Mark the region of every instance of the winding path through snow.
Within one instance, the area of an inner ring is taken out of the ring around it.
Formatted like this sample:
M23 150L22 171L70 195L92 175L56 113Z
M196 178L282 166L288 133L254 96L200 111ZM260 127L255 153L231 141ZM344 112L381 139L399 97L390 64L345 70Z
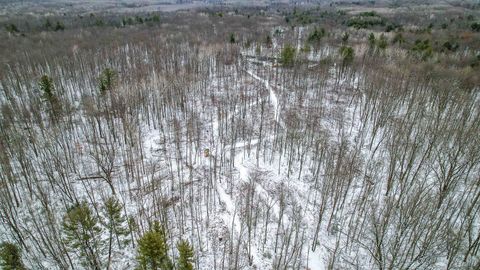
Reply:
M285 124L281 121L279 105L278 99L276 93L267 80L262 78L258 76L250 70L245 70L245 72L255 79L263 83L268 90L270 95L270 100L274 108L274 118L277 123L283 128L285 128ZM308 269L313 270L321 270L326 269L326 265L322 259L321 248L317 248L313 253L310 249L308 252ZM248 182L248 168L245 167L241 161L235 161L236 167L240 174L242 180ZM266 190L260 185L256 183L256 188L260 193L260 195L263 199L270 198L270 196ZM273 209L279 219L280 211L278 205L275 205ZM288 224L289 220L288 216L284 216L282 219L282 224ZM308 250L310 245L307 245Z
M236 199L226 192L226 188L217 182L216 191L222 204L224 205L225 209L221 214L221 218L234 235L241 238L243 233L242 222L239 216L238 209L236 203ZM245 72L254 79L262 83L269 92L269 98L274 110L273 115L274 120L284 129L285 125L281 118L279 101L274 88L270 84L268 80L256 75L254 70L250 70L244 69ZM239 174L241 182L250 183L250 167L248 162L244 163L244 159L241 151L237 151L231 158L235 159L234 165ZM315 252L305 250L304 252L308 252L308 270L322 270L327 268L323 259L322 248L317 248ZM251 250L251 262L254 267L262 267L264 258L259 254L259 250L253 240ZM263 186L258 182L253 183L256 192L260 197L266 201L273 201L275 200ZM280 218L281 213L279 203L274 203L272 210L274 215L282 220L281 222L282 226L288 226L290 223L290 217L284 213ZM240 149L249 146L254 146L258 144L258 138L248 142L241 141L231 145L225 145L224 151L233 148ZM218 124L218 120L212 122L213 134L217 135ZM309 249L310 245L309 243L304 248ZM229 116L234 118L234 115Z
M281 120L280 115L279 104L278 99L276 93L269 83L268 80L262 78L258 76L251 71L249 70L245 70L245 72L251 76L253 78L261 82L265 85L265 88L269 91L270 99L274 108L274 119L279 123L282 128L285 128L285 126Z

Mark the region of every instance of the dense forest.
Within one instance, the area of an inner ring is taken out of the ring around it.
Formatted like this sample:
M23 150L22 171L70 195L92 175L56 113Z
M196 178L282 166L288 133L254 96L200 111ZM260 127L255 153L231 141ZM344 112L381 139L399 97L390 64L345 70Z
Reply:
M323 6L276 4L262 7L234 6L207 7L171 12L113 12L101 11L1 15L0 46L0 262L1 269L179 269L480 269L480 6L459 2L425 5L412 1L387 3L370 1L364 3L342 2Z

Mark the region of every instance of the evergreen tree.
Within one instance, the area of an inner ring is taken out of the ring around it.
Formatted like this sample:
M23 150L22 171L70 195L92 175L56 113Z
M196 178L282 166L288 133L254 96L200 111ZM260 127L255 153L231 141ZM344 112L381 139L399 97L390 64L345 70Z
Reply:
M58 22L57 20L56 25L54 30L57 31L63 31L65 28L63 24L63 22L62 24L59 20Z
M98 27L101 27L105 25L104 21L101 19L96 19L94 25Z
M42 98L49 104L49 108L51 115L52 118L54 118L60 114L61 110L61 105L55 93L53 82L53 81L49 76L45 75L43 75L40 80L39 85L40 89L42 93Z
M370 47L372 50L375 47L376 41L375 35L372 33L370 33L368 37L369 48Z
M342 57L343 61L343 65L345 65L350 63L353 61L355 53L354 52L353 48L346 46L342 46L340 49L340 54Z
M347 32L345 32L342 37L342 43L345 44L349 39L349 33Z
M108 229L109 233L108 258L108 264L109 266L111 261L112 247L113 237L115 234L116 241L119 248L121 249L124 243L128 243L128 241L121 239L127 237L129 233L126 217L122 213L123 206L115 197L110 197L105 201L103 210L106 217L106 222L104 222L104 226Z
M432 57L433 53L433 49L430 43L430 40L428 39L424 40L416 40L414 45L411 49L415 56L416 56L422 60L425 61L431 57Z
M295 59L295 54L296 52L294 48L290 45L286 45L283 49L281 53L280 63L284 66L288 67L293 66Z
M266 38L265 43L268 48L270 48L272 45L273 44L272 39L270 35L267 35Z
M385 50L388 44L388 42L384 34L382 34L379 39L378 44L378 48L382 50Z
M68 246L73 250L78 250L83 260L84 265L96 270L101 269L101 264L99 258L100 245L99 238L100 240L101 229L98 225L98 219L93 214L86 202L82 202L73 206L68 209L63 221L63 229L65 237L64 240L67 246Z
M307 42L313 44L318 44L321 40L326 34L326 32L324 28L322 28L319 30L316 26L314 30L312 33L311 32L307 39Z
M16 25L14 24L9 24L5 26L6 31L10 33L18 33L19 31Z
M24 270L26 269L23 264L21 260L21 250L14 244L6 242L4 242L0 244L0 265L1 269L6 270Z
M471 28L473 31L480 32L480 22L476 22L471 24Z
M231 44L237 43L236 42L235 35L232 33L231 32L229 40Z
M143 24L144 21L143 18L137 15L136 17L135 15L135 19L138 24Z
M177 263L177 270L193 270L193 263L194 252L193 248L189 243L188 241L182 240L177 244L177 249L179 253L179 257Z
M40 80L39 85L43 93L43 97L47 100L50 101L55 98L54 92L54 88L52 79L48 76L47 75L43 75Z
M134 232L138 231L138 226L136 222L134 217L133 216L129 216L127 222L129 231L131 238L131 242L134 247L135 245L135 241Z
M107 68L105 69L104 69L100 76L99 81L99 88L100 92L102 95L106 94L107 91L111 91L113 88L116 77L116 73L113 69Z
M139 239L138 244L138 254L137 259L139 266L136 268L139 270L173 270L173 265L170 258L168 256L168 246L166 242L166 236L165 231L158 222L155 222L152 229L148 231Z
M52 25L51 21L48 19L47 19L44 26L45 26L46 29L49 30L51 29Z

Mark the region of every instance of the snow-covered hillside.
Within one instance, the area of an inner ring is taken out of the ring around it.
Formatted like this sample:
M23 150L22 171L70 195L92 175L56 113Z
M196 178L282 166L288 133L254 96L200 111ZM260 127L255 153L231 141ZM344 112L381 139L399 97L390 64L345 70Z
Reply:
M306 37L313 27L276 28L268 33L270 40L240 43L231 35L230 43L201 40L199 33L192 33L189 40L175 32L153 35L141 41L127 42L98 49L72 49L72 53L39 60L25 54L29 64L8 65L0 77L0 242L13 243L22 250L22 259L27 269L140 269L148 236L165 239L153 252L164 248L176 269L181 269L179 240L186 240L193 248L194 269L475 269L479 264L479 239L480 101L477 86L468 88L461 81L438 75L425 66L411 66L401 52L373 53L361 45L348 47L354 54L349 62L344 52L345 45L327 44L305 46ZM289 40L296 56L291 65L286 65L284 53ZM225 31L219 23L211 31Z

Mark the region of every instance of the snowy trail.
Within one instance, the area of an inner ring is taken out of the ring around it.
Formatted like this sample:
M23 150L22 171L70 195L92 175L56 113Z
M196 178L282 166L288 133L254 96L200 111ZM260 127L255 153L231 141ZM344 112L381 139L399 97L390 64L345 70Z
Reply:
M237 209L230 195L227 194L223 188L219 185L217 185L216 190L219 196L220 201L225 205L226 211L222 216L222 219L227 226L228 227L232 226L234 231L241 240L242 227L241 226L241 221L238 217ZM252 242L251 257L252 261L252 265L257 267L262 265L262 261L260 257L257 252L257 246ZM244 243L245 245L248 243Z
M285 128L285 126L281 120L280 115L279 104L277 96L275 92L268 82L269 81L258 76L251 71L250 70L246 70L244 71L248 74L253 78L261 82L265 85L265 88L269 90L270 99L274 108L274 119L279 123L282 128Z
M220 200L223 204L225 207L227 213L224 214L222 218L227 225L228 226L232 225L234 230L237 234L240 233L241 227L236 217L236 209L234 204L231 198L220 185L217 185L216 188Z
M243 148L249 146L251 147L257 145L258 143L258 139L252 139L249 144L248 140L247 142L243 141L235 143L232 148L232 145L227 145L225 146L225 150L229 150L233 148L237 149L238 148Z
M297 51L301 51L301 46L302 42L301 37L302 39L303 28L305 27L300 27L297 29L299 29L297 41L297 46L296 46Z
M310 250L308 252L308 269L313 270L322 270L326 269L326 265L322 259L321 247L317 247L317 249L313 252ZM250 183L249 174L249 168L244 165L242 155L238 153L235 158L235 167L239 173L241 180L246 183ZM275 200L272 197L261 184L254 182L255 190L263 200L267 201L271 201ZM284 214L280 217L280 209L278 203L275 203L272 208L274 215L278 218L282 218L282 225L286 227L290 224L290 220L289 216ZM304 216L304 223L309 224L308 220L305 220ZM310 249L310 245L311 244L307 244L306 248Z
M228 194L223 184L217 183L216 188L216 192L222 205L226 208L220 215L220 217L230 230L232 234L238 237L242 234L242 221L239 215L240 210L237 206L236 197L232 194ZM283 227L288 227L291 222L289 215L281 212L280 206L276 198L269 193L261 183L253 182L256 194L265 201L274 202L272 206L272 214L277 218L281 219L281 223ZM281 118L280 111L280 107L277 95L274 89L270 84L268 80L256 75L254 70L243 70L254 79L262 83L269 92L269 98L274 110L273 115L274 120L284 129L285 125ZM244 160L243 151L237 151L231 158L235 159L234 166L239 175L239 180L245 183L251 183L250 176L250 168L255 165L249 163L248 158ZM318 247L315 252L305 250L305 254L308 252L308 269L313 270L322 270L327 268L322 258L322 248ZM265 258L260 254L254 240L251 247L251 262L254 267L260 267L265 266ZM248 147L254 147L259 143L258 139L252 139L250 142L246 141L241 141L237 142L232 145L225 145L224 150L228 150L233 148L238 149L242 149ZM212 123L212 130L214 135L217 135L217 131L219 124L216 118ZM304 223L309 225L310 221L305 219ZM305 248L309 249L310 244L307 244ZM234 118L234 114L228 116Z
M237 236L239 240L243 242L241 235L243 232L242 225L242 221L239 216L239 210L233 197L227 193L220 183L217 183L215 188L218 195L219 199L224 206L226 210L221 214L221 218L225 224L232 234ZM252 242L251 247L251 262L252 266L256 269L263 266L262 257L258 253L258 249L254 242ZM238 142L232 145L225 145L224 151L234 148L235 149L239 148L241 149L249 146L251 147L257 145L259 140L258 139L254 139L249 142L245 141ZM215 119L212 123L212 134L216 136L218 135L219 122L218 118L213 118ZM246 176L248 179L248 172L242 170L242 176ZM236 115L235 114L230 114L228 120ZM247 245L247 243L243 243L242 246ZM241 154L238 153L234 156L238 156ZM214 140L217 141L218 137ZM225 184L228 181L224 181Z
M282 128L286 128L284 124L281 120L278 99L276 94L273 88L269 84L268 80L262 78L258 76L250 70L245 70L245 72L255 79L263 83L268 90L270 95L270 99L274 108L274 119L279 123ZM325 263L322 259L322 255L320 246L313 252L309 250L308 262L308 266L310 270L321 270L326 269ZM249 173L248 168L243 165L243 160L240 155L235 156L236 161L235 162L237 170L239 171L241 180L248 183L249 181L248 177ZM259 183L255 183L255 189L264 200L273 200L270 195ZM277 203L273 207L273 211L277 218L280 218L280 211L279 207ZM289 216L283 215L282 218L282 225L288 225L290 222ZM241 145L241 143L237 143L237 145ZM309 222L305 223L309 225Z
M243 160L240 154L237 154L235 160L235 168L239 171L240 177L241 180L246 183L250 183L249 174L249 169L243 164ZM263 186L256 182L254 184L255 186L255 190L264 201L274 201L274 200L271 196L266 190ZM280 211L279 207L277 203L275 203L272 207L272 209L274 213L277 218L280 218ZM282 224L289 224L289 219L287 216L283 216L282 220Z

